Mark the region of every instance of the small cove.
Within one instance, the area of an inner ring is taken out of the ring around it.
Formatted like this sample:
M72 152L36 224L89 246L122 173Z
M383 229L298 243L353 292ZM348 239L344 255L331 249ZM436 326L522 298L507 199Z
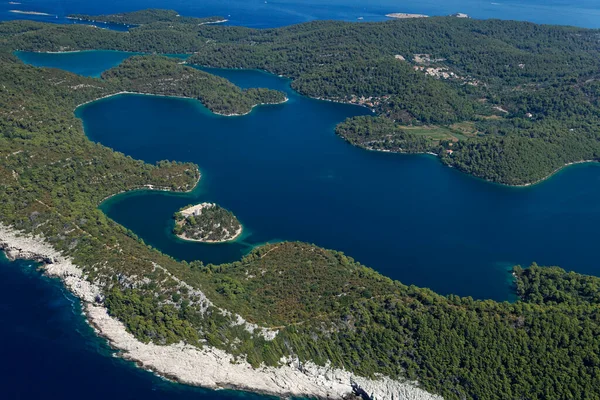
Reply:
M369 152L348 145L332 132L336 124L349 116L369 113L365 108L309 99L291 91L288 80L258 71L232 70L208 70L244 87L266 87L285 91L291 99L287 104L257 107L251 114L241 117L223 117L212 114L197 101L133 95L111 97L79 108L76 114L83 119L87 137L133 157L152 162L164 159L196 162L204 175L194 193L182 194L142 191L115 196L100 206L107 215L135 232L149 244L177 258L215 263L235 261L256 245L279 240L299 240L342 251L385 275L408 284L429 287L439 292L500 300L510 299L511 289L507 265L537 262L597 275L595 229L600 221L600 168L597 164L576 165L563 170L547 181L529 188L513 188L487 183L445 167L434 157L421 155L401 155ZM171 235L172 213L185 205L205 201L215 202L237 214L246 232L236 243L215 245L184 242Z

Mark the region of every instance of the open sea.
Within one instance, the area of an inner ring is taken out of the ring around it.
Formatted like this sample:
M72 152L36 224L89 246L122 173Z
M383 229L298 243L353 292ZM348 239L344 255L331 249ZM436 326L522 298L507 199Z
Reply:
M259 243L282 240L300 240L343 251L368 266L404 283L429 287L439 292L500 300L511 300L510 266L534 262L600 276L597 258L597 228L600 224L600 165L588 164L569 167L547 181L529 188L511 188L484 182L445 167L434 157L374 153L352 147L333 134L334 125L348 117L369 113L363 108L308 99L293 92L285 79L257 71L210 70L243 87L268 87L286 91L291 99L287 104L257 107L250 115L236 118L215 116L196 101L132 95L114 97L83 106L75 112L83 121L88 137L133 157L152 162L163 159L198 162L204 176L194 193L179 195L144 191L114 197L100 207L107 215L133 230L148 243L177 258L217 263L236 260ZM257 395L230 391L210 391L169 383L118 358L84 321L79 304L57 281L42 277L32 262L8 262L0 253L0 399L8 399L218 399L265 398ZM63 23L68 13L112 13L151 7L172 8L187 16L225 15L232 24L263 28L323 19L378 21L391 11L443 15L461 11L478 18L526 19L535 22L600 27L600 1L432 1L343 1L169 0L81 1L20 0L21 4L0 3L0 20L24 18ZM235 212L245 227L245 236L233 244L209 245L182 242L170 235L172 213L186 204L212 200ZM122 61L128 54L116 52L87 52L72 54L18 54L27 63L66 69L93 77ZM52 16L33 16L10 13L13 9L48 13Z
M259 28L274 27L295 24L317 19L332 19L352 21L378 21L387 19L386 14L396 12L416 13L430 15L446 15L458 12L466 13L475 18L486 19L490 18L524 20L538 23L572 25L594 28L600 27L600 2L596 0L419 0L217 0L62 0L16 0L16 5L3 0L0 6L0 20L26 18L59 23L74 23L64 18L71 13L88 14L101 14L131 11L147 8L161 8L176 9L181 15L196 16L222 16L228 19L230 24ZM32 11L50 14L46 16L33 16L12 13L8 10Z

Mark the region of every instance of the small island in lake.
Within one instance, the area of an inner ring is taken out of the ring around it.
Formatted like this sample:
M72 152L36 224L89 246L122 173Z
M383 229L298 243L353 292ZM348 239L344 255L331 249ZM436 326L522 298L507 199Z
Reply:
M180 238L185 240L209 243L221 243L236 240L241 234L243 229L240 223L233 213L213 203L203 203L186 207L178 211L174 216L176 223L173 232Z

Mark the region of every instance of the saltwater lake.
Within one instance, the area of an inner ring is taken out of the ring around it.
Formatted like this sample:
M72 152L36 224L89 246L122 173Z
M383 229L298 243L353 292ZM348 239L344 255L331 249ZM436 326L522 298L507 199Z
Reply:
M365 108L310 99L290 90L289 80L258 71L208 69L243 87L265 87L285 91L290 99L286 104L257 107L249 116L225 117L212 114L199 101L139 95L122 95L91 103L76 110L90 139L151 164L164 159L198 163L203 174L199 187L191 194L138 191L111 198L100 207L110 217L135 232L149 244L178 259L218 263L235 261L259 244L282 240L299 240L342 251L387 276L409 284L428 287L440 293L499 300L512 299L510 268L516 264L558 265L584 273L600 275L596 257L597 242L594 233L600 222L600 165L594 164L571 166L543 183L527 188L514 188L488 183L443 166L433 155L406 155L371 152L351 146L334 134L334 126L350 116L370 114ZM187 204L213 201L232 211L246 228L238 242L218 245L185 242L172 235L173 213ZM116 52L86 52L61 54L18 54L29 62L97 75L105 65L112 65L128 54Z
M259 107L246 117L217 117L195 101L128 95L102 100L77 110L90 139L149 162L165 159L197 162L204 176L199 187L192 194L178 195L140 191L115 197L100 207L112 218L135 231L148 243L177 258L222 262L237 259L257 244L278 240L300 240L343 251L387 276L441 292L502 300L511 298L509 266L536 262L598 275L596 229L600 222L600 167L594 164L571 166L544 183L528 188L510 188L483 182L443 166L433 157L373 153L352 147L333 134L335 124L350 116L368 113L362 108L307 99L291 91L287 80L256 71L218 71L212 71L243 87L267 87L287 91L291 101L283 105ZM0 347L0 369L1 399L37 399L44 397L67 399L216 399L265 398L237 392L216 392L171 384L116 357L85 323L78 302L55 280L42 278L30 262L9 262L0 255L0 341L8 345ZM125 1L84 2L80 0L48 1L24 1L20 8L53 13L61 18L70 12L97 13L124 11L150 6L175 8L183 14L203 16L229 13L232 23L258 27L275 26L321 18L380 20L383 14L395 11L440 14L461 11L480 17L525 18L538 22L600 26L598 2L536 1L497 4L477 1L407 2L399 9L396 2L334 1L326 7L317 2L265 1ZM213 246L181 242L170 235L172 213L181 206L200 201L215 201L233 211L245 226L245 236L237 243ZM29 63L67 69L84 75L97 76L105 69L118 64L127 55L114 52L90 52L61 55L19 55ZM5 3L0 8L0 19L17 17L8 12Z

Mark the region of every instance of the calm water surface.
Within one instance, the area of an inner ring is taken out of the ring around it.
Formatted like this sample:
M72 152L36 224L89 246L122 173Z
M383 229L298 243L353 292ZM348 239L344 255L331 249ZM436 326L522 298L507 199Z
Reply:
M596 0L495 0L408 0L404 1L392 0L205 0L110 0L99 1L78 0L19 0L20 5L11 5L6 2L0 3L0 20L20 19L24 18L57 23L74 23L65 18L68 14L77 13L96 15L101 14L131 11L148 8L160 8L175 9L183 15L196 16L209 16L216 15L226 17L230 24L261 28L289 25L319 19L333 19L351 21L379 21L387 19L384 15L393 12L420 13L430 15L447 15L458 12L467 13L476 18L490 18L524 20L540 23L573 25L594 28L600 27L600 3ZM37 16L17 14L8 11L14 9L25 11L35 11L51 14L48 16ZM110 26L111 29L124 29L117 26Z
M287 80L257 71L208 70L226 77L242 87L267 87L286 91L291 100L286 104L260 107L244 117L223 117L212 114L197 101L134 95L119 96L93 103L76 110L90 138L131 156L150 162L166 159L197 162L203 173L201 184L192 194L179 195L157 192L135 192L116 197L101 206L110 217L134 231L148 243L177 258L215 263L235 261L259 243L281 240L299 240L342 251L386 275L406 283L429 287L439 292L502 300L509 299L511 291L509 269L512 265L536 262L597 274L595 228L600 221L600 168L596 165L580 165L567 169L548 181L530 188L511 188L480 181L443 166L434 157L370 152L350 146L334 135L334 125L350 116L369 113L365 108L308 99L292 91ZM182 206L203 201L216 202L233 211L245 226L245 235L234 244L210 245L180 241L171 234L172 214Z

